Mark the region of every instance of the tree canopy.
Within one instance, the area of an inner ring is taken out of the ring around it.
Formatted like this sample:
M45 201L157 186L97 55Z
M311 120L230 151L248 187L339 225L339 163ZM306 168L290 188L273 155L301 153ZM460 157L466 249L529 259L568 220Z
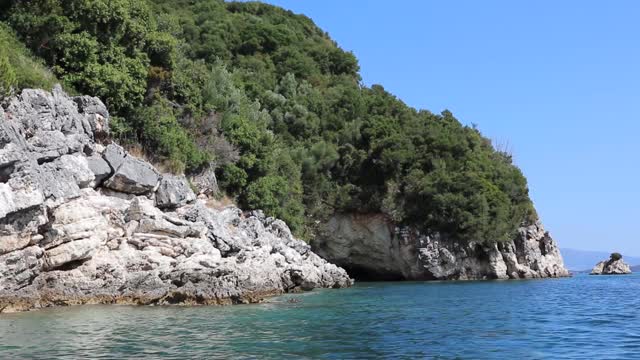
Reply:
M490 242L509 240L520 225L534 221L536 215L528 195L527 181L507 153L497 151L476 128L464 126L448 111L439 114L413 109L378 85L362 86L356 56L343 50L306 16L263 3L177 0L16 0L5 3L0 20L6 22L34 54L44 61L67 87L102 98L114 115L114 131L119 140L140 143L159 160L167 161L176 171L193 171L214 161L222 188L245 208L262 209L268 214L283 218L301 237L313 237L316 224L336 212L385 212L397 223L416 226L424 232L443 232L458 239ZM0 55L0 70L8 65Z

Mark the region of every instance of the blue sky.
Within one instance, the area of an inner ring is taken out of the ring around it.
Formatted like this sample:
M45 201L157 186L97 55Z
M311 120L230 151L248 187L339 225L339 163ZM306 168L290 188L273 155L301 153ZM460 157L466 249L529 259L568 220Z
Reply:
M528 178L532 197L545 225L562 247L592 250L619 251L628 255L640 255L640 243L636 224L640 223L640 50L640 1L555 1L459 0L451 1L305 0L272 0L266 1L309 16L346 50L354 51L359 60L364 84L380 84L411 106L438 112L448 108L465 124L475 123L486 136L510 147L518 165Z

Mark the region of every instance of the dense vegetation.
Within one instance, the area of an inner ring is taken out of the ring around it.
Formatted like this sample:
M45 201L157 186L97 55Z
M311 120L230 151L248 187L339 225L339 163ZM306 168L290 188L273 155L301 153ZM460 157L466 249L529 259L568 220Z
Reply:
M11 95L14 89L34 87L45 88L51 88L57 81L54 75L44 66L38 61L34 60L32 56L26 48L15 36L12 30L4 24L0 23L0 98Z
M475 129L461 125L448 110L439 115L410 108L380 86L364 87L360 82L358 63L353 54L343 51L307 17L261 3L228 3L218 0L157 0L148 2L129 0L17 0L0 2L1 20L9 24L29 48L44 61L67 87L103 98L114 116L114 134L121 141L138 142L159 161L166 161L175 171L195 171L214 162L223 190L246 208L260 208L285 220L301 236L312 237L315 224L336 211L385 212L399 223L414 225L425 231L440 231L464 240L501 241L509 239L520 224L536 219L524 177L512 163L510 155L497 150Z

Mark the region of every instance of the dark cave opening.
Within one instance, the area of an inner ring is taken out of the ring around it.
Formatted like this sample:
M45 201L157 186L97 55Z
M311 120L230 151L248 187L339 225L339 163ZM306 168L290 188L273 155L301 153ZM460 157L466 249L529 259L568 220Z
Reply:
M397 272L389 271L382 271L362 266L356 265L343 265L342 267L346 270L350 277L358 281L398 281L407 280L403 274Z

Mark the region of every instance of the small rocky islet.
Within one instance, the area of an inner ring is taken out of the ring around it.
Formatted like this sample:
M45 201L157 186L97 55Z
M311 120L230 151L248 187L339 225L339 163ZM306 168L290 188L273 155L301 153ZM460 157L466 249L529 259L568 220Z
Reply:
M601 261L597 264L594 267L591 271L590 275L623 275L632 273L631 267L625 263L621 254L617 253L612 253L609 259Z
M150 163L134 156L109 139L109 112L98 98L86 96L69 97L58 85L52 92L27 88L0 107L0 297L0 312L17 311L60 305L91 304L233 304L257 302L268 296L317 288L339 288L351 286L354 282L342 266L360 279L365 272L373 280L451 280L536 278L568 276L557 245L539 222L519 229L517 236L510 242L492 243L458 242L440 235L427 236L414 229L395 224L382 214L336 214L323 224L317 236L308 244L294 237L286 224L259 211L245 212L234 206L212 207L206 194L215 182L213 171L205 171L189 180L183 175L162 174Z

